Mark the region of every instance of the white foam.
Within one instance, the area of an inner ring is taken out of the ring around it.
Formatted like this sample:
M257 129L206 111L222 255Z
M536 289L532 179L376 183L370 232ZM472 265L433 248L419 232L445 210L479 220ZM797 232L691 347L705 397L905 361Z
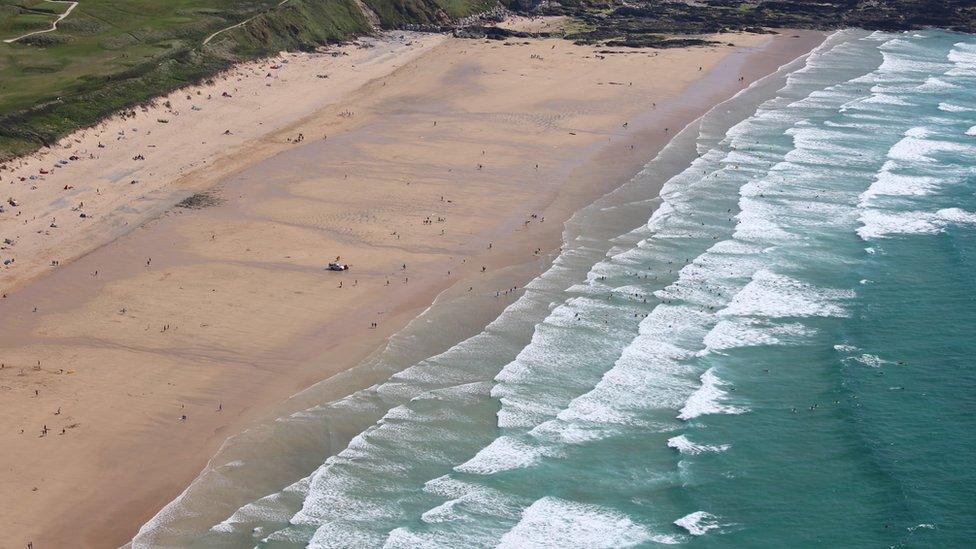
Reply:
M932 134L931 130L923 127L916 127L905 132L904 138L891 147L888 153L889 158L910 164L915 163L933 163L939 160L932 155L943 152L969 152L973 150L972 146L929 138Z
M864 210L861 215L860 220L863 226L857 229L857 234L865 240L888 237L892 235L907 234L936 234L945 230L948 226L964 224L976 224L976 213L967 211L957 208L947 208L936 212L914 211L902 211L898 212L873 209Z
M674 213L675 209L673 205L667 201L663 201L653 213L645 226L651 230L655 230L660 229L663 223Z
M858 103L904 106L910 106L912 104L899 97L894 95L883 93L876 93L864 99L858 101Z
M520 521L510 531L503 535L497 547L501 549L521 549L563 547L609 548L618 547L632 547L652 540L652 534L644 527L635 523L628 517L614 510L599 506L579 503L551 497L545 497L535 502L525 510Z
M679 406L695 388L687 379L688 368L678 361L694 356L692 352L661 339L642 333L627 346L612 368L608 370L594 388L572 400L566 409L559 413L557 420L545 423L533 430L532 434L551 438L555 436L565 443L578 443L602 437L616 425L636 425L646 428L643 412L650 408L673 409Z
M976 212L971 212L965 211L959 208L948 208L939 210L936 213L938 218L947 222L961 224L971 224L976 223Z
M434 512L427 516L432 522L460 516L459 507L463 506L464 511L514 520L521 516L522 505L518 503L518 498L496 489L487 487L480 484L458 480L446 475L427 481L424 485L424 491L433 494L448 498L451 503L447 512L440 514Z
M389 532L386 539L382 545L383 549L434 549L444 545L444 540L439 539L434 535L427 533L423 533L413 532L404 527L396 528Z
M239 508L229 517L211 528L211 532L219 532L232 533L241 526L256 522L287 522L291 515L288 507L280 504L281 500L291 494L307 494L309 485L310 477L304 477L281 491L263 497Z
M557 414L561 408L559 404L552 398L542 394L534 394L518 395L511 386L497 385L492 390L492 396L499 399L501 407L497 413L498 426L511 429L532 427L540 422Z
M899 48L912 48L912 43L894 39L881 46L883 61L878 68L878 72L885 73L901 73L896 77L901 78L904 73L908 77L912 77L911 73L941 73L949 67L947 63L940 61L930 61L907 57L901 52L892 50Z
M751 319L730 319L720 321L706 336L704 340L706 351L719 351L741 347L772 345L777 345L784 342L784 338L810 335L814 331L801 324L795 323L780 325L772 325Z
M929 76L922 85L916 86L915 91L931 91L933 92L951 90L960 88L960 86L946 81L934 76Z
M507 436L501 436L486 447L481 449L477 454L466 462L453 468L459 472L486 475L508 470L528 467L537 462L542 455L542 449L527 444L513 437Z
M713 445L697 444L692 442L684 435L679 435L668 440L667 446L678 450L680 454L692 455L696 455L704 453L717 453L726 451L732 446L729 444Z
M688 420L707 414L740 414L748 411L746 408L725 404L722 401L728 394L720 388L725 384L714 373L711 368L700 376L701 385L688 399L680 411L677 419Z
M374 533L366 531L344 521L326 522L320 526L306 546L309 549L321 549L341 547L374 547L382 544L382 538ZM299 542L298 538L286 541ZM270 540L264 541L273 541L275 536Z
M718 517L709 513L702 511L697 511L683 517L675 521L674 524L688 531L691 535L698 536L705 535L708 531L720 528L724 526L718 522Z
M740 200L741 212L736 216L737 223L733 237L737 239L766 242L773 240L784 240L792 238L791 234L784 230L776 218L777 208L770 204L744 196ZM743 186L743 193L748 190Z
M819 288L764 269L756 272L750 282L735 296L727 307L718 313L723 316L762 316L771 318L819 316L846 316L846 311L837 301L853 297L853 291Z
M939 110L946 112L968 112L976 110L976 109L959 105L944 102L940 102L938 106Z
M976 48L973 44L960 42L955 44L953 49L947 55L948 60L954 63L954 68L945 73L950 76L971 76L976 75Z
M976 126L972 126L964 133L967 135L972 136L976 136Z
M889 161L884 164L876 179L869 188L860 195L860 202L862 206L868 204L878 196L919 196L931 194L941 183L940 179L934 177L897 174L890 171L896 167Z
M877 368L885 364L890 362L875 355L865 353L855 357L853 357L855 361L870 367Z
M801 176L806 166L791 166L785 161L776 182L759 179L786 146L763 144L760 151L741 149L726 159L740 164L738 171L722 170L706 186L697 181L667 182L664 201L643 229L674 238L723 238L726 227L697 226L701 212L691 209L692 198L706 196L706 200L724 200L728 190L753 177L757 178L743 189L736 235L754 242L732 240L714 247L712 253L736 256L719 258L718 265L690 266L680 271L685 284L661 294L691 301L687 307L658 306L641 327L641 334L592 390L573 400L577 387L556 399L536 394L497 393L505 409L499 416L500 425L529 425L538 418L553 415L552 426L565 421L564 436L581 440L591 432L594 425L633 422L647 417L632 413L640 406L659 405L681 395L669 413L682 404L680 419L688 419L711 413L741 413L747 410L724 401L729 397L712 369L701 374L699 387L690 372L700 372L679 355L702 347L723 350L750 345L774 344L810 333L801 323L779 324L734 315L783 317L844 314L837 301L850 295L836 290L825 290L765 271L753 275L759 264L770 263L783 271L784 257L801 250L791 246L809 238L797 213L801 208L828 220L832 213L796 202L797 195L815 187ZM494 515L499 507L509 509L511 520L521 519L502 539L502 546L612 546L689 541L686 535L657 536L613 509L546 497L521 510L528 502L501 504L474 488L478 484L434 480L424 486L450 499L420 515L426 526L416 523L390 532L400 545L433 544L446 538L425 535L439 524L456 521L473 511ZM394 442L405 441L403 449L413 451L411 439L422 433L366 440L358 436L346 451L315 474L315 493L293 522L300 524L334 524L316 532L315 543L367 544L375 538L360 538L357 528L342 532L346 516L373 526L390 517L390 510L371 510L384 504L351 494L368 494L367 490L400 490L405 482L418 483L388 467L383 452ZM727 134L731 138L741 133L743 144L768 128L779 134L808 110L835 108L864 94L841 85L796 102L788 93L770 112L761 112ZM500 437L455 470L468 473L485 474L533 465L556 450L532 432L516 437ZM532 339L535 356L528 352L499 375L498 384L542 384L557 390L565 388L539 375L576 370L570 347L553 347L554 338L544 341ZM807 162L867 162L844 157L852 150L853 134L870 133L863 124L850 132L820 131L807 126L793 133L795 146L802 149L790 157ZM873 185L869 195L916 195L931 191L930 179L888 174L891 178ZM893 153L914 163L945 148L923 127L904 136L913 140ZM914 72L884 80L883 85L920 79L918 61L886 53L884 70ZM700 510L674 522L695 536L721 527L718 517ZM725 451L730 445L696 444L682 435L671 438L667 445L683 454ZM788 87L806 94L807 86L818 86L817 74L805 79L802 74L819 62L817 52L808 59L807 68L788 75ZM411 380L442 380L452 368L413 369L395 378L401 386ZM388 436L393 428L388 424L422 420L409 408L393 408L381 423ZM733 300L719 318L693 310L710 299ZM887 105L908 105L903 97L881 91L860 102ZM886 108L864 106L867 122L883 129L889 120L878 115ZM546 320L553 325L578 325L568 308ZM968 222L969 212L947 210L940 214L943 222ZM613 258L616 263L641 262L639 253L624 252ZM851 47L851 68L863 65L861 50ZM949 60L966 62L968 51L954 52ZM902 48L911 41L891 41L886 45ZM706 285L710 292L704 296L693 287ZM579 332L563 331L561 336L578 337ZM888 40L890 35L877 32L876 40ZM327 469L339 462L347 471ZM660 240L641 243L658 248ZM599 361L604 369L613 359ZM411 532L411 527L423 528L423 533ZM976 136L976 125L966 133ZM772 199L758 200L763 192ZM909 109L887 109L903 113Z
M858 236L864 240L886 237L895 234L935 234L941 230L941 226L934 222L934 218L927 212L889 212L873 209L863 211L860 220L863 226L857 229Z

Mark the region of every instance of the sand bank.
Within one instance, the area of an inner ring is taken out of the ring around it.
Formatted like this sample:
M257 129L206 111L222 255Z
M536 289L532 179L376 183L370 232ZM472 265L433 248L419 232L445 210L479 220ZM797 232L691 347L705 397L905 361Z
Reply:
M374 79L384 76L445 40L446 36L397 33L315 53L284 53L274 58L242 64L214 78L210 84L179 90L148 104L111 118L92 128L81 130L34 154L0 165L0 207L0 234L5 241L0 246L0 292L9 293L29 280L113 240L159 214L195 190L209 188L226 176L292 146L297 134L286 130L306 117L336 103ZM347 120L341 117L330 124L331 129L338 132Z
M346 47L346 55L290 55L242 67L212 85L173 94L170 101L69 138L56 154L78 156L39 181L19 178L53 162L54 150L2 172L4 185L23 196L19 219L7 208L0 229L13 236L16 263L0 279L9 296L0 302L0 407L0 434L5 451L0 458L0 546L117 546L185 487L227 436L246 428L290 395L357 362L449 287L491 296L519 283L481 274L534 260L542 270L547 252L558 246L562 224L575 210L626 180L679 129L718 102L817 44L820 34L790 36L723 35L723 46L657 51L581 47L559 40L469 41L436 36L409 36L368 49ZM204 188L220 203L203 209L172 208L177 201ZM336 274L322 268L338 256L353 268Z

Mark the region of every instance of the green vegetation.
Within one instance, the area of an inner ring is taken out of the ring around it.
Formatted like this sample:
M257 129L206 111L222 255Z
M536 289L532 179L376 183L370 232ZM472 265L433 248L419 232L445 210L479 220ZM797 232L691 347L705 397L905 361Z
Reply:
M210 192L203 192L201 193L197 193L188 197L176 204L176 207L187 209L201 209L218 205L222 203L223 199Z
M34 149L80 126L92 124L114 110L134 104L225 67L230 59L195 51L207 34L272 8L277 0L82 0L69 16L62 20L57 31L35 35L14 43L0 43L0 158ZM13 38L31 30L47 28L67 4L39 1L1 0L0 26L4 38ZM51 9L40 25L26 26L18 21L39 16L33 10Z
M200 81L238 61L284 50L304 50L366 34L373 30L355 0L135 0L84 0L59 24L56 31L37 34L10 44L0 42L0 160L36 149L80 127L94 124L112 112L144 102L186 84ZM435 24L483 10L495 4L484 0L364 0L386 28L412 23ZM0 0L0 40L47 28L69 5L45 0ZM213 33L245 21L242 26L225 30L204 46L203 41Z
M132 70L142 64L159 60L198 45L206 34L256 14L274 5L275 0L141 0L129 1L107 0L83 0L71 14L60 23L58 31L36 35L52 42L30 43L19 42L0 45L0 113L10 113L41 102L82 92L104 81L105 77ZM46 17L43 27L49 27L53 17ZM16 0L0 0L9 6ZM22 19L25 15L19 14L12 19ZM46 3L60 7L66 4Z
M368 0L364 2L375 12L384 27L398 27L407 24L431 25L446 24L449 20L460 18L489 9L495 5L494 1L478 0Z
M373 31L360 6L365 5L385 29L411 25L440 26L499 5L499 0L192 0L80 0L76 8L58 24L57 31L35 34L11 44L0 42L0 160L41 147L79 127L91 125L111 113L206 78L238 61L286 50L309 49ZM570 15L569 37L580 42L635 47L673 47L704 42L693 38L671 39L667 36L734 30L762 32L762 28L790 27L827 29L850 26L889 30L936 26L970 32L976 30L976 4L969 0L593 0L500 0L502 5L519 12ZM47 28L70 4L48 0L0 0L0 39L12 38ZM461 35L503 37L510 33L482 27L468 29ZM205 44L206 38L223 29L227 29Z
M57 17L68 9L69 4L65 3L53 2L49 0L25 0L21 1L9 0L0 0L0 40L15 37L34 31L50 28L51 24Z

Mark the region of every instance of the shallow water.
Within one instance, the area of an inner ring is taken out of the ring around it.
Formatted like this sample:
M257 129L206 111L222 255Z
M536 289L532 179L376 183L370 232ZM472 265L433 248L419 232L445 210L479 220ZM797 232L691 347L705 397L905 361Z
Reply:
M132 544L214 547L623 546L665 544L722 545L963 546L976 536L976 475L969 461L976 448L976 337L976 194L976 37L933 31L899 34L846 31L832 35L819 49L722 105L685 130L631 182L578 213L566 226L564 250L506 311L473 337L450 338L463 304L436 305L363 365L304 394L317 404L246 435L229 445L193 486L144 527ZM423 351L445 341L446 351L430 357Z

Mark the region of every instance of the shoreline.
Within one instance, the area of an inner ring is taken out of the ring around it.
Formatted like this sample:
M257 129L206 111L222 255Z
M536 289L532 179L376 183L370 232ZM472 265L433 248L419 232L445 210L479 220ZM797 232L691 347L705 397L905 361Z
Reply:
M738 91L736 77L723 71L703 71L707 75L717 74L718 82L705 81L700 91L694 92L694 81L670 93L675 103L665 108L665 100L645 120L631 121L632 126L644 125L642 133L631 127L630 134L641 133L640 137L630 137L639 152L631 153L626 148L601 145L603 137L624 137L606 123L618 114L605 115L600 121L585 121L586 114L576 116L585 120L569 134L591 133L590 145L582 148L568 143L574 140L561 134L549 137L551 146L570 151L543 177L552 183L537 197L519 195L518 199L531 201L523 211L509 211L501 223L496 218L478 218L476 212L486 205L504 206L513 202L497 195L498 189L477 189L499 178L518 177L525 159L504 147L511 134L486 131L479 141L451 150L460 157L472 152L470 158L478 158L476 149L487 143L499 148L492 158L514 158L482 182L474 169L464 175L474 180L475 196L484 201L468 214L472 219L461 228L455 247L429 249L432 234L424 228L430 225L411 226L401 234L422 247L408 250L382 233L358 227L358 232L342 232L350 221L330 225L325 233L332 248L351 247L356 258L352 273L362 273L363 279L381 280L397 273L389 254L411 258L410 292L379 297L384 306L380 328L362 335L362 329L376 314L362 311L363 295L330 305L346 311L360 310L338 322L312 319L328 318L329 309L315 311L311 317L298 309L288 311L301 318L276 317L273 322L256 327L258 331L272 329L294 334L286 339L272 337L264 346L250 346L250 338L255 334L245 334L232 352L227 346L201 351L200 342L215 346L217 341L233 340L242 334L220 333L217 337L191 333L190 341L158 345L128 332L94 350L90 346L82 351L98 353L110 364L149 358L186 376L191 375L183 361L195 361L198 370L202 364L234 365L238 372L246 372L245 379L228 383L228 373L214 372L192 382L189 389L173 389L165 398L174 411L163 414L158 406L148 406L145 419L129 428L112 434L126 436L127 467L118 470L112 481L123 486L140 486L142 494L138 501L118 501L119 492L93 499L105 511L103 522L92 522L91 517L71 517L67 509L78 509L79 502L59 502L61 508L54 515L67 514L57 525L59 531L28 534L33 540L57 544L59 536L70 536L95 545L117 544L120 539L129 539L137 527L168 501L200 471L201 467L227 436L239 432L279 404L282 400L328 376L353 366L424 309L446 286L463 286L465 280L479 281L481 264L493 272L505 265L524 264L526 259L537 257L541 269L545 261L533 249L557 249L562 234L562 222L584 205L627 180L643 163L671 139L658 131L660 124L681 120L688 123L720 100ZM168 214L143 225L142 228L97 249L49 276L32 282L9 299L4 310L29 307L30 299L53 293L60 311L55 319L40 326L25 325L19 335L43 336L45 343L28 349L36 355L53 346L79 345L93 330L105 329L110 334L115 327L99 324L101 316L109 313L107 300L118 304L118 297L137 295L158 287L166 277L210 278L222 284L220 293L250 297L265 285L249 286L246 279L253 276L255 282L274 280L279 286L301 288L322 276L310 274L319 268L327 253L308 256L308 247L325 246L321 234L310 235L293 225L304 245L269 265L239 258L241 250L209 249L201 255L207 240L197 238L204 227L221 229L214 236L232 235L237 247L261 241L261 230L281 230L301 208L293 208L295 196L318 201L309 183L293 186L285 193L275 186L275 175L291 171L295 165L312 162L308 167L324 168L313 160L337 152L337 149L383 149L383 154L352 158L345 161L365 172L378 156L396 158L420 154L400 148L408 143L401 138L416 134L416 128L405 128L405 122L417 122L417 113L397 114L405 98L420 105L437 105L440 98L432 99L398 95L395 109L383 94L387 82L412 91L431 79L426 71L417 70L417 63L446 62L429 53L400 68L388 81L385 77L370 81L368 88L355 99L342 104L372 107L375 116L322 141L297 147L282 147L284 151L237 172L218 186L223 205L211 209ZM189 421L179 424L183 431L173 442L192 442L204 446L186 461L184 452L169 450L169 455L184 460L177 463L166 463L158 437L171 437L176 400L186 400L193 407ZM781 50L773 54L766 47L738 56L748 69L745 85L805 52L804 50L789 58ZM440 176L438 181L420 181L434 165L400 164L398 173L417 178L412 183L432 198L445 189L441 181L449 182L454 176ZM111 264L112 284L99 279L97 288L86 282L82 288L70 274L85 274L93 266ZM250 309L242 313L233 311L241 305L232 301L207 304L229 319L254 318L262 309ZM517 132L522 128L508 120L485 122L477 117L457 135L483 130L478 124L498 124L496 132ZM459 87L471 86L477 73L457 74L456 68L442 67L451 78L449 82ZM305 300L290 301L283 293L254 298L266 306L283 301L292 308ZM461 41L456 44L482 49L482 63L499 56L486 50L502 46ZM218 421L209 416L197 425L195 421L217 401L226 414ZM546 223L520 227L528 212L544 212ZM143 372L158 380L173 379L165 368ZM153 266L144 270L139 266L146 250L152 250ZM337 355L343 358L324 369L319 364L322 356ZM139 456L158 456L163 463L132 464ZM149 476L170 481L152 489L143 486ZM265 249L288 248L280 234ZM256 211L251 205L256 200L269 207L274 215L269 222L269 211ZM539 56L552 41L532 41L531 48L538 48ZM390 189L389 174L369 174ZM278 351L288 346L288 360L266 350L269 347ZM304 123L310 128L307 135L321 128L308 116ZM163 280L145 275L163 265ZM208 268L199 261L221 259L221 265ZM815 45L814 33L806 33L807 50ZM340 185L339 173L329 174L330 185ZM239 392L236 404L226 397L230 389ZM413 193L399 195L398 202L411 202ZM436 144L435 156L441 163L443 144ZM364 196L368 204L383 200L379 196ZM506 238L488 252L484 245ZM417 109L426 121L430 120L429 110ZM328 166L343 166L342 159L332 160ZM536 139L536 133L526 132L522 139ZM363 241L370 242L369 250L354 244ZM120 458L111 451L99 459ZM404 118L388 123L383 115ZM241 216L258 230L241 225ZM376 136L398 135L398 139L378 139ZM463 257L472 261L461 266L456 259ZM719 56L712 61L715 65L730 57ZM340 215L353 209L347 204L340 209ZM322 334L339 345L323 343ZM543 128L550 128L551 119L542 120ZM452 268L454 274L445 279L443 272ZM194 322L197 318L176 321L181 328L185 321ZM383 223L382 214L369 223ZM439 52L445 56L461 55L450 51ZM206 287L193 295L207 296ZM231 268L242 268L240 273L225 272ZM725 87L717 89L722 79L728 80ZM414 271L414 260L419 261L420 271ZM444 218L456 215L445 209ZM6 349L10 344L9 337L2 343ZM148 317L163 318L155 311ZM164 308L165 304L153 303L153 307ZM323 227L313 218L313 227ZM691 99L678 97L690 92ZM710 96L712 104L701 104ZM238 416L227 422L230 413ZM539 97L549 97L547 89ZM569 157L586 159L574 162ZM55 355L55 359L64 359L64 355ZM501 72L492 74L500 80ZM260 388L261 398L254 398ZM481 100L490 104L491 97ZM504 142L491 137L504 137Z
M499 329L486 329L502 318L498 312L524 297L521 288L544 278L548 280L536 292L553 293L552 279L565 279L565 274L552 274L553 261L567 249L573 258L582 250L572 243L576 234L602 241L643 222L650 213L639 208L635 217L633 207L661 189L634 183L651 173L662 182L677 174L695 155L686 150L689 131L696 131L700 117L681 129L636 176L576 211L566 223L561 242L570 246L555 250L539 265L525 264L506 267L504 275L521 289L513 296L504 296L502 301L474 297L453 286L437 296L435 302L361 362L290 397L265 420L227 439L191 484L139 530L139 534L128 547L179 545L189 540L206 540L205 531L216 523L239 531L238 512L268 495L290 491L289 486L318 469L323 460L341 454L352 438L377 425L372 422L387 418L380 409L374 416L350 418L347 407L361 408L386 387L397 397L392 406L409 397L399 394L397 377L423 365L455 360L461 347ZM596 234L569 227L592 223L576 217L592 217L605 208L615 210L618 204L624 205L623 216L613 230L597 221ZM331 425L325 434L314 430L305 434L310 422ZM585 244L586 254L600 256L610 249L609 240L605 249L596 250ZM765 98L764 93L750 85L743 93ZM737 101L738 95L710 108L709 112ZM777 89L776 80L764 81L760 88ZM746 110L763 102L746 99ZM520 318L524 313L506 309L505 314ZM579 284L583 279L564 281L564 285ZM501 330L510 338L515 337L510 328ZM452 337L445 339L441 332L450 332ZM529 345L529 335L519 345ZM229 530L221 530L221 536L229 535ZM276 515L272 522L284 519Z

